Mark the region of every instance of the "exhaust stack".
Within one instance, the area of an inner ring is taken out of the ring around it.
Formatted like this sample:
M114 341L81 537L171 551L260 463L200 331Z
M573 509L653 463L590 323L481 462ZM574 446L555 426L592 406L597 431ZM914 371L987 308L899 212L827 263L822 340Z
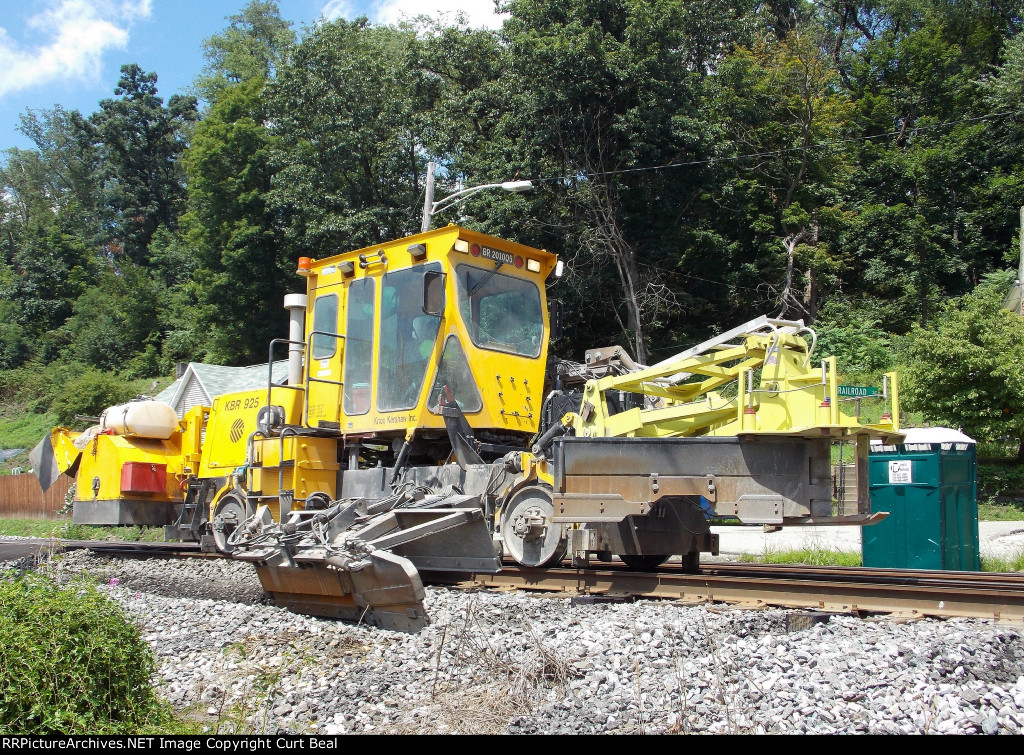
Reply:
M284 299L284 306L290 313L289 326L288 369L288 384L293 386L301 384L302 379L302 372L304 329L305 312L307 305L307 294L287 294Z

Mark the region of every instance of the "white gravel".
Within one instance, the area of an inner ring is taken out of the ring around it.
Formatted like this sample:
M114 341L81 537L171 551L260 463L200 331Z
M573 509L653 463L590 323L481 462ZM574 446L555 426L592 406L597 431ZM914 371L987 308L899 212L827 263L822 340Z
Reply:
M137 618L159 661L158 686L175 707L226 733L816 733L1019 733L1024 722L1024 642L1021 629L982 620L868 621L839 615L802 631L787 632L787 612L684 606L667 602L591 603L516 594L428 589L427 608L433 623L415 636L302 616L265 604L251 565L222 561L108 560L77 550L53 566L61 575L86 572Z

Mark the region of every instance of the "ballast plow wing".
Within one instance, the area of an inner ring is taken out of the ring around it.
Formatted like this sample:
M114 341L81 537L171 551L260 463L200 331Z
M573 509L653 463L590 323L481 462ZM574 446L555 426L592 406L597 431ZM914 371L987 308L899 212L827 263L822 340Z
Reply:
M501 565L487 526L480 496L467 496L455 490L436 492L416 488L378 501L360 498L339 500L325 510L293 512L283 523L274 524L268 510L263 506L229 537L232 558L253 563L264 590L281 606L304 614L364 622L383 628L414 632L428 624L420 571L498 572Z

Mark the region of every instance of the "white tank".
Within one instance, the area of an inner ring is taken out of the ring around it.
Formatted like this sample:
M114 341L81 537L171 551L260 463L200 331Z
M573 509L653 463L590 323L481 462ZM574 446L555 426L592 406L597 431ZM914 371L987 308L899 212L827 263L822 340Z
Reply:
M130 402L108 408L100 416L100 431L110 431L117 435L133 435L144 438L161 439L169 439L178 427L178 418L173 408L169 405L158 401L146 400Z

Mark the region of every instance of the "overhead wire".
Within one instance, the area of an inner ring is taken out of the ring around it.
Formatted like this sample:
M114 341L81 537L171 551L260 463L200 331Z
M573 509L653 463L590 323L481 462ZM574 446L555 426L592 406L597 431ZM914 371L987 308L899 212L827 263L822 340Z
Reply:
M582 171L574 174L547 178L529 179L535 183L542 183L581 178L586 178L661 170L680 167L689 167L754 158L777 156L794 152L803 152L815 149L838 146L893 136L898 136L907 130L899 129L884 133L816 143L810 145L736 155L714 157L697 160L675 162L656 165L592 172ZM1015 110L919 126L915 126L910 130L914 132L989 120L1018 114Z

